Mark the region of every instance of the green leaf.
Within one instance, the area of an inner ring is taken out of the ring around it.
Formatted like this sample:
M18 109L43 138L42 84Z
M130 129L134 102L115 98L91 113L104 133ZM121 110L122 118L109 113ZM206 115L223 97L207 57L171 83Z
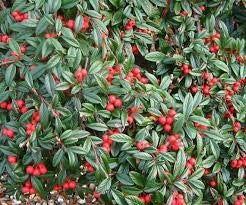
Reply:
M146 181L144 175L143 177L140 173L133 171L132 171L128 173L130 174L129 175L133 182L137 185L141 187L144 187Z
M55 167L59 164L62 159L64 155L64 153L63 149L59 149L55 154L52 161L53 166Z
M156 51L157 52L152 52L147 54L145 57L146 60L154 62L158 62L164 60L166 58L165 54L164 54L160 52Z
M42 102L39 110L40 118L41 123L43 127L47 127L49 123L49 111L45 103L43 102Z
M189 119L194 122L196 122L202 125L206 126L210 126L210 124L209 120L208 120L205 118L201 116L194 115L189 118Z
M193 110L193 98L191 94L189 92L185 97L183 104L183 113L185 118L187 119L189 117Z
M56 87L55 82L53 76L51 74L47 74L45 77L45 85L46 89L51 96L53 96L55 93L55 85Z
M31 182L36 191L40 194L41 197L45 198L45 191L41 182L37 177L32 176L31 178Z
M74 153L81 155L85 155L87 153L84 149L83 147L77 146L72 146L68 148Z
M108 178L104 179L99 185L97 188L97 191L100 193L104 194L108 191L109 191L111 187L112 180L109 176Z
M111 139L116 142L130 142L128 143L132 142L132 138L125 134L114 134L110 136Z
M219 60L216 60L212 63L216 66L215 67L227 73L229 73L229 69L227 65L223 62Z
M178 176L184 171L186 162L186 156L183 149L181 149L177 154L177 159L175 163L174 168L173 174L174 176Z
M173 131L175 131L175 133L178 133L182 128L184 124L184 120L185 120L183 115L179 115L177 118L179 119L175 120L173 128Z
M102 69L103 65L104 64L100 61L98 60L94 62L89 69L89 74L93 74L97 73Z
M16 71L16 67L12 64L10 66L6 68L5 77L5 81L7 86L11 86L12 83L14 78L15 78Z
M66 151L68 155L69 163L69 164L72 168L75 164L75 156L73 152L69 149L66 150Z
M9 46L12 51L16 54L20 54L20 48L17 42L12 38L10 38L9 42Z
M107 131L108 129L107 125L106 125L102 123L90 123L92 124L88 124L88 127L91 129L98 131Z

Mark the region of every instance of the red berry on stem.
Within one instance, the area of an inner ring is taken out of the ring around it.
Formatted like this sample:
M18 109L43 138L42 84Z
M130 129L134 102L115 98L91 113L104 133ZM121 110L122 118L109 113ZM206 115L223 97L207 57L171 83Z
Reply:
M113 104L109 103L106 105L106 110L108 110L110 112L114 111L115 108Z
M33 175L34 171L34 167L30 165L26 167L26 173L32 175Z

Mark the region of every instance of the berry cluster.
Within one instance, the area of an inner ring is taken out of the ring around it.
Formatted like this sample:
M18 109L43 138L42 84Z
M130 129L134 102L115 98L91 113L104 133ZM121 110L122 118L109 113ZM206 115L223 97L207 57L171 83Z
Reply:
M245 169L246 165L246 156L242 157L240 159L236 160L236 159L231 161L231 163L230 164L233 169L238 169L242 167L244 167Z
M87 73L88 74L86 69L85 68L81 69L83 68L79 68L79 69L75 71L74 75L76 79L77 82L80 83L87 77Z
M24 101L25 100L20 99L18 100L16 100L16 104L19 109L19 110L22 114L27 112L28 110L28 109Z
M184 196L182 194L176 193L178 194L174 194L171 204L172 205L185 205L185 203Z
M103 142L102 147L106 152L110 152L111 150L111 146L113 142L111 138L109 137L114 134L118 134L120 133L119 129L115 128L115 129L107 131L104 135L102 135Z
M17 156L13 155L9 155L7 158L8 162L12 165L15 165L17 162Z
M224 116L225 118L229 118L235 114L236 114L236 111L233 105L232 100L232 96L233 96L239 91L241 87L244 82L243 78L242 80L236 82L231 86L230 86L226 84L225 87L225 96L224 94L225 101L227 105L228 109L228 111Z
M132 84L134 80L137 80L145 84L149 83L148 82L148 78L142 76L141 71L139 68L136 67L134 68L127 74L126 79L128 81Z
M35 188L34 188L29 180L28 181L27 180L22 188L23 195L24 194L35 194L36 192Z
M110 111L108 112L113 112L116 108L120 108L123 104L122 100L119 98L118 98L114 95L109 95L108 98L108 102L106 106L106 110Z
M202 77L205 82L202 87L202 91L205 96L210 96L210 90L213 86L219 82L219 79L215 77L207 71L205 71L202 73Z
M172 128L172 123L173 125L175 114L176 116L176 111L174 109L170 109L167 116L160 116L158 119L158 123L162 125L163 126L163 130L168 133L171 132Z
M136 112L137 111L135 107L131 107L128 113L128 119L127 120L129 124L135 123L134 122L134 120L136 119L134 119Z
M65 190L70 189L75 189L77 185L76 181L74 180L70 180L72 179L67 178L63 185L62 185Z
M12 103L4 101L0 103L0 108L3 109L7 110L8 111L12 110Z
M10 128L3 128L2 133L3 136L6 136L12 139L13 139L15 134L13 130Z
M28 19L28 14L27 13L23 13L18 10L14 11L11 13L11 16L16 20L14 21L21 22L25 20Z
M4 43L8 43L10 39L10 37L8 35L0 34L0 42Z
M81 32L84 32L89 29L90 25L90 20L87 16L83 16L83 24L81 30ZM65 22L65 26L71 29L71 30L75 30L75 20L71 19L69 19L69 20Z
M85 166L84 164L85 168L85 170L88 172L92 172L90 173L94 172L94 168L89 162L85 162Z
M136 21L133 19L128 19L126 24L125 27L126 30L132 30L136 25Z
M168 136L166 145L167 145L169 150L176 151L178 151L182 145L181 138L180 140L180 136L179 134L176 134Z
M151 202L151 195L149 194L143 194L145 195L140 195L139 198L142 202L142 203L147 204Z
M114 80L114 75L118 74L121 70L121 69L120 65L117 65L113 67L108 67L107 69L109 72L108 77L107 75L106 79L109 84L112 84L113 78Z
M187 64L183 64L181 67L181 70L184 75L189 75L191 73L192 69L192 67L191 66Z
M36 166L30 165L29 164L26 168L26 173L30 175L37 176L43 175L47 173L48 171L45 165L46 164L40 163L39 162Z
M28 136L32 136L30 135L35 131L37 123L39 122L40 118L39 112L37 111L35 111L32 116L32 118L31 122L27 123L25 127L26 127L26 133Z
M54 191L59 191L63 189L66 190L71 189L75 189L77 185L77 182L74 180L72 180L68 178L66 178L66 181L61 185L55 185L53 188Z
M193 171L193 169L196 164L196 159L194 157L190 157L186 163L186 167L188 168L189 172L190 175Z
M136 144L137 149L140 151L144 150L145 149L150 147L150 145L148 141L144 140L139 140Z
M216 33L214 34L213 35L209 37L204 39L204 41L206 44L210 44L209 51L212 53L216 53L218 52L220 48L218 47L220 46L215 43L216 40L221 38L221 37L220 33Z
M243 205L244 203L245 198L243 194L239 195L238 194L236 201L235 199L234 205Z

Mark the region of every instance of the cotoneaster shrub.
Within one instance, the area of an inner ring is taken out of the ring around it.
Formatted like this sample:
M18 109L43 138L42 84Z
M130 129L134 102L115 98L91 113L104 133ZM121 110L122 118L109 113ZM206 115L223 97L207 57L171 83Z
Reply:
M245 39L229 37L239 35L244 27L242 18L237 12L237 18L233 18L232 8L240 8L241 12L245 11L244 1L222 0L196 1L176 0L17 0L0 2L0 66L0 130L0 172L6 192L22 200L32 193L47 199L52 189L58 192L77 193L82 198L92 196L104 204L134 205L151 204L155 205L168 204L176 205L193 204L229 204L240 205L244 204L245 187L246 145L246 96Z

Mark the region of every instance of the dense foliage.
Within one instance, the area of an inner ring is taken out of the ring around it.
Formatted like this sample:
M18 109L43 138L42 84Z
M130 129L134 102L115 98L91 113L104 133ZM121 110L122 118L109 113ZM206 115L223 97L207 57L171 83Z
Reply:
M0 150L0 173L7 192L21 199L31 194L37 194L44 198L48 198L51 191L76 193L83 197L91 196L105 204L134 205L151 204L155 205L168 204L176 205L195 204L243 205L246 190L245 177L246 155L246 93L245 22L245 2L232 0L83 0L17 0L13 1L0 1Z

